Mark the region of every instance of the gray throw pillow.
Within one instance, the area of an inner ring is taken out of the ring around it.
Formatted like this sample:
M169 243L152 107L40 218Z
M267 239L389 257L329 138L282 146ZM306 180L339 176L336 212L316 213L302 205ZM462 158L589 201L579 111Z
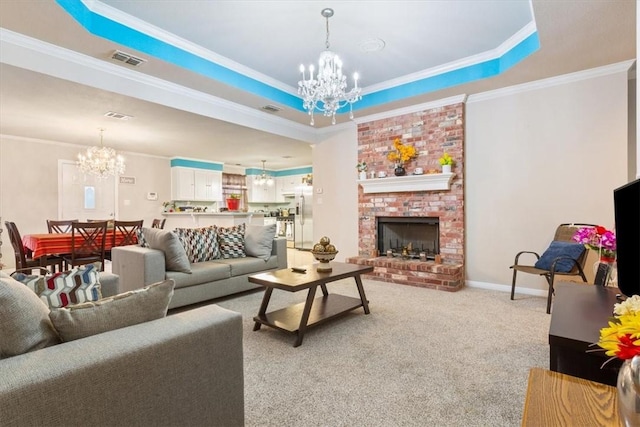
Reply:
M256 225L250 225L246 227L245 234L245 253L249 256L260 258L266 261L270 258L272 251L272 247L276 232L276 224L272 224L264 226Z
M44 302L39 299L37 295L24 285L9 277L3 276L0 281L0 359L6 358L58 344L60 340L48 316L49 309Z
M164 251L165 257L166 269L170 271L174 271L186 273L192 273L191 267L185 249L182 245L177 235L171 231L151 228L143 228L144 239L150 248Z
M165 317L174 291L175 282L171 278L146 287L93 302L88 302L63 308L52 309L49 316L61 339L66 342L117 329Z

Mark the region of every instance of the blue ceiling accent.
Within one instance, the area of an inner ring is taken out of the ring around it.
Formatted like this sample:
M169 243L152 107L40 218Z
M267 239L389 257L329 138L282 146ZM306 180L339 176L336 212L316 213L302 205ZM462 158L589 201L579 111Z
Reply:
M379 105L446 88L495 76L507 70L520 61L539 49L540 45L537 31L500 57L480 63L419 80L364 95L361 100L353 105L354 111Z
M88 31L95 35L142 52L239 89L270 100L293 109L305 112L301 98L224 67L220 65L104 17L92 11L80 0L55 0L58 4ZM353 105L353 110L360 110L470 82L494 76L502 73L540 48L538 34L535 32L500 57L430 77L363 95L362 100ZM341 109L345 113L349 108L346 106Z
M313 170L311 166L307 167L303 167L290 169L287 169L276 171L265 170L267 174L271 175L273 177L279 177L295 175L309 174L313 172ZM256 168L247 168L244 173L249 176L254 175L259 175L262 173L262 169Z
M170 160L170 167L185 167L201 169L217 171L223 171L223 163L215 163L192 160L179 158L175 158Z

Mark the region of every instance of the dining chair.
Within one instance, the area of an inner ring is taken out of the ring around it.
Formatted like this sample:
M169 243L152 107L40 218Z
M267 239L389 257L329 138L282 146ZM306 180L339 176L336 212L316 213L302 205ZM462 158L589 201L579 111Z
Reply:
M111 231L111 239L112 247L121 246L133 245L137 243L137 231L141 229L143 224L143 220L127 221L114 220L114 226ZM111 261L111 250L107 249L105 252L105 258Z
M162 219L153 219L152 225L152 229L153 228L163 229L166 221L166 218Z
M20 270L37 269L41 267L49 267L53 271L55 271L55 267L58 267L58 271L62 271L62 259L54 256L46 256L36 259L32 258L30 250L24 247L20 233L15 223L9 221L5 221L5 227L7 230L14 251L15 259L15 269Z
M71 233L71 228L72 222L79 220L77 219L73 219L71 220L47 220L47 227L49 233Z
M72 267L83 265L95 262L101 262L101 271L104 271L105 249L107 226L107 221L95 222L73 222L71 230L72 235L71 248L71 253L63 257L65 262Z
M49 234L56 233L71 233L71 228L72 222L79 220L77 219L70 220L47 220L47 226ZM65 270L68 266L64 260L64 254L56 253L58 254L52 254L52 257L55 257L59 259Z

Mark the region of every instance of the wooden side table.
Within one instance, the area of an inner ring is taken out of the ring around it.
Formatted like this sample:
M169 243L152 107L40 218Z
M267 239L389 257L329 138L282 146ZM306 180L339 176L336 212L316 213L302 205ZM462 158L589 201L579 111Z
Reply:
M622 426L618 413L617 392L615 387L539 368L532 368L530 371L522 421L522 426L536 427L553 426L607 426L618 427Z

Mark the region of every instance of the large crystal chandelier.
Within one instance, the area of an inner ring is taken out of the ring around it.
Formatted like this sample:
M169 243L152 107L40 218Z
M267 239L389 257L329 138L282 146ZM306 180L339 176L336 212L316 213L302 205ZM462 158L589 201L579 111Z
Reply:
M347 92L346 76L342 72L342 62L334 52L330 51L329 34L329 19L334 13L333 9L327 7L321 11L321 15L326 18L326 50L320 54L318 72L314 79L314 66L310 64L308 78L306 78L304 65L299 66L303 77L298 83L298 92L303 98L303 106L308 112L311 118L310 125L314 126L314 113L316 109L321 112L327 117L332 117L332 124L336 124L335 115L337 110L349 104L350 108L350 118L353 119L352 104L361 99L361 90L358 86L358 74L354 72L354 88Z
M265 168L265 160L262 160L262 173L256 179L257 184L263 186L271 186L274 184L274 180L271 176L267 175Z
M100 146L94 146L87 149L85 153L79 153L78 156L77 164L82 172L94 175L101 179L111 176L124 173L125 167L124 158L116 153L114 149L103 146L103 133L104 129L100 129Z

